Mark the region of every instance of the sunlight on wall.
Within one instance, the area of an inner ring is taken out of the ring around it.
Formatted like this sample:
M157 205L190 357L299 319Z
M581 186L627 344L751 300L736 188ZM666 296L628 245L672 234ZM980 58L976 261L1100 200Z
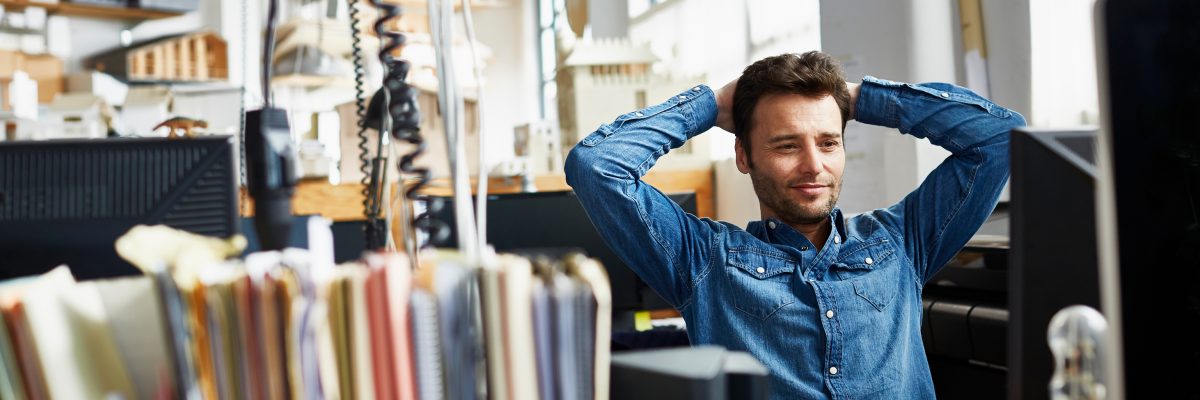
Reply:
M1033 114L1028 121L1031 126L1046 127L1064 127L1099 124L1098 103L1092 9L1094 0L1059 0L1055 1L1030 1L1031 57L1031 95Z

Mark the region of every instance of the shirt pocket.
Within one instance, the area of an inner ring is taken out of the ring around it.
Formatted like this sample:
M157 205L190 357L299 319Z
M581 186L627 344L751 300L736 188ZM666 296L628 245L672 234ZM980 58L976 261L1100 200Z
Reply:
M580 143L582 146L592 147L597 145L612 135L617 132L627 124L632 124L659 114L671 108L675 104L672 100L640 110L620 115L611 123L603 124L594 132L585 137Z
M732 304L738 310L760 320L766 320L788 305L795 303L797 299L791 288L797 265L789 256L771 251L752 248L730 248L728 255L726 270L726 279Z
M837 276L841 280L851 284L856 295L864 301L871 305L876 311L883 312L895 298L900 285L899 260L892 245L888 239L881 239L847 252L841 253L831 269Z

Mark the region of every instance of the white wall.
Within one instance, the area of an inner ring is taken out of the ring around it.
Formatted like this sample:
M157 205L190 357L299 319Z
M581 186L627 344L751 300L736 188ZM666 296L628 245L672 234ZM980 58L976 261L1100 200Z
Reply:
M645 13L632 19L629 26L630 38L634 43L648 43L655 54L663 61L656 66L655 73L691 76L705 75L707 85L715 90L737 77L747 64L750 50L747 38L747 13L744 1L712 0L673 0L655 6ZM711 137L712 160L726 160L733 156L733 135L722 130L715 128L704 134Z
M630 39L637 43L649 43L652 50L663 60L655 72L669 74L704 75L714 91L739 76L744 68L753 61L767 56L820 49L818 0L668 0L633 18L629 26ZM759 219L759 205L748 176L737 171L733 161L734 135L717 128L707 132L714 169L717 218L744 226L747 221Z
M484 152L488 165L493 166L500 162L513 158L513 128L518 125L539 120L539 86L537 52L536 5L534 0L506 1L504 7L474 10L473 15L478 40L492 49L493 56L485 71L484 102L484 124L482 128L485 142Z
M821 37L823 50L844 61L848 81L857 82L865 75L907 82L955 82L954 38L956 27L950 2L942 0L909 0L881 2L866 0L827 0L821 2ZM901 135L896 130L852 122L847 128L845 138L847 161L840 207L848 213L856 213L890 205L901 199L917 186L923 178L947 156L948 152L908 135Z
M1031 92L1031 114L1027 116L1029 125L1040 127L1068 127L1099 124L1099 105L1097 85L1094 38L1094 27L1092 13L1094 0L1057 0L1048 2L1038 1L1030 3L1030 36L1037 39L1030 42L1031 66L1030 88Z
M983 27L987 53L987 73L992 101L1023 114L1032 127L1069 127L1097 123L1098 107L1091 12L1092 0L1031 1L1027 0L982 0ZM822 37L825 50L836 55L847 54L861 63L857 70L884 78L913 82L940 81L965 85L960 67L962 54L956 2L939 0L911 0L887 2L822 0ZM857 207L863 210L889 204L901 198L949 154L923 141L917 142L906 136L883 134L881 128L847 129L848 157L856 151L851 143L854 137L869 136L872 142L880 135L887 151L883 156L882 170L848 160L847 189L856 175L883 180L883 198L850 190L843 193L843 207L849 211ZM863 7L873 8L871 13L858 12ZM857 79L848 67L848 79ZM854 203L863 197L873 202ZM1000 200L1008 200L1006 190Z
M590 34L592 38L626 38L629 33L629 5L627 0L606 0L587 2L589 16Z
M1031 116L1032 105L1031 100L1030 72L1031 68L1030 4L1030 0L982 0L985 40L988 53L988 77L990 82L991 98L996 103L1020 113L1027 118Z
M67 74L83 72L82 63L87 57L107 51L120 45L120 32L123 26L119 21L104 19L69 17L71 50L70 55L64 59L64 69Z
M669 0L634 18L630 24L630 39L636 43L649 43L652 50L664 62L657 66L656 72L705 76L713 90L717 90L727 82L737 77L747 64L750 50L746 36L748 18L744 1L712 0ZM748 177L737 171L732 162L734 136L716 127L702 135L709 136L714 164L715 207L718 219L740 224L760 218L758 203Z

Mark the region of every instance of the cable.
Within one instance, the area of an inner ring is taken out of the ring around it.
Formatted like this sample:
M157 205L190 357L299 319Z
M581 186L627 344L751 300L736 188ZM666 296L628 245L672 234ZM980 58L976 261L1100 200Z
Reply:
M362 185L362 214L370 218L371 198L369 193L371 182L371 161L366 158L371 154L367 142L367 127L365 123L367 116L367 110L364 86L366 85L366 69L362 64L362 33L359 29L359 13L358 0L349 0L350 26L350 46L354 69L354 114L359 120L355 125L359 127L358 133L359 141L359 171L363 176L359 180ZM364 229L371 229L367 225Z
M242 82L239 101L239 124L238 137L239 145L238 149L239 163L239 215L244 215L246 210L248 192L246 166L246 136L245 138L246 120L245 116L246 110L246 106L248 71L246 59L251 58L247 46L242 46L241 78ZM249 10L248 2L242 2L241 27L241 33L243 37L249 37L248 19L247 15Z
M464 122L461 112L463 99L455 77L455 66L451 39L452 31L450 16L453 11L449 2L437 2L429 1L429 7L437 64L437 70L439 81L439 102L442 106L442 119L445 130L454 191L454 202L459 248L468 259L478 261L479 255L474 214L470 203L471 199L469 177L463 175L468 173L465 163L465 147L460 140Z
M487 198L488 176L486 168L486 153L484 149L484 130L486 126L484 123L485 113L483 94L483 80L478 53L476 47L476 39L471 12L471 0L463 0L463 17L471 58L471 63L476 84L476 105L478 137L478 165L476 199L476 218L478 249L484 249L487 245L487 211L486 204Z
M406 78L411 65L406 61L395 58L392 53L406 43L404 34L386 29L386 24L389 20L400 17L402 8L377 0L371 0L371 4L380 10L380 15L373 26L383 41L378 56L384 68L384 84L373 100L368 116L378 103L380 112L381 147L386 146L385 141L387 136L411 145L413 150L399 156L398 168L402 175L399 179L407 204L401 208L404 215L402 222L405 233L405 249L412 261L413 267L420 265L417 256L420 249L428 247L448 234L448 228L443 222L432 219L431 213L440 206L435 202L431 202L425 211L418 213L413 208L419 192L430 180L429 168L416 167L415 161L426 149L425 139L420 135L420 114L417 101L417 90L406 83ZM407 175L413 177L416 181L405 189L403 183ZM423 243L419 241L418 232L425 233L429 239ZM385 167L381 163L376 169Z
M271 56L274 52L275 40L275 34L278 0L269 0L268 17L262 56L262 79L263 109L271 108L270 84L271 76Z
M372 214L372 166L369 157L370 152L366 123L367 111L365 103L365 69L362 54L362 33L359 28L359 10L357 6L357 0L349 0L349 15L351 20L352 46L352 56L355 84L355 114L358 119L356 123L357 131L361 178L360 177L363 210L367 222L364 227L365 242L368 248L373 247L374 238L379 237L378 224L373 221L379 216Z

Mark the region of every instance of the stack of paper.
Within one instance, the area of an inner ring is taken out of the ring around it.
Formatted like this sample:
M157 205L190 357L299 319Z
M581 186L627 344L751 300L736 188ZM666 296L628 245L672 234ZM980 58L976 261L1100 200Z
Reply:
M117 245L147 272L144 276L76 283L66 266L40 276L0 282L0 399L394 399L607 399L611 302L607 277L599 263L581 256L533 261L514 255L493 255L480 267L455 252L424 252L416 269L403 254L368 254L360 261L334 266L330 252L320 249L257 253L238 260L226 243L170 235L171 245L155 242L153 233Z

